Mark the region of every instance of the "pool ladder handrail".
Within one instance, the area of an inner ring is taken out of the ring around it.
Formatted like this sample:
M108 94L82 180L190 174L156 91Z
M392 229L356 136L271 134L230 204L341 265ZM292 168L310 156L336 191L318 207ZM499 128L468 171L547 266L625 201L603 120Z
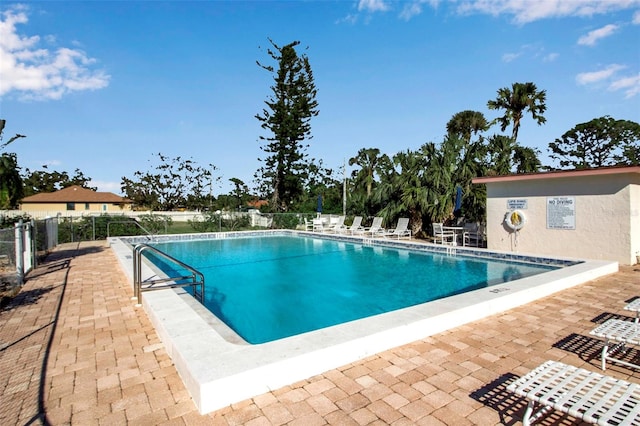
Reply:
M162 290L169 288L179 288L189 286L193 287L193 296L202 304L204 304L205 279L203 274L194 268L158 249L145 243L139 243L133 249L133 263L134 299L138 299L136 306L141 306L141 292L146 291ZM149 250L191 272L191 275L153 279L142 281L142 252ZM181 283L177 281L190 280L189 282ZM198 293L198 286L200 290Z
M139 223L135 220L126 220L122 221L111 221L107 223L107 239L110 238L110 226L112 223L125 224L134 224L144 232L147 234L145 236L148 240L152 240L153 234L145 228Z

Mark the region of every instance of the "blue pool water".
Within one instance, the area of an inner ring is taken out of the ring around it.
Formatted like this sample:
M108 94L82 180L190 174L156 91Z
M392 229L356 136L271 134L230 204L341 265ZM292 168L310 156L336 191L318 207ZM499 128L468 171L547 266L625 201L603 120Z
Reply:
M369 246L331 240L293 236L267 236L261 237L170 242L154 244L157 248L197 269L205 275L205 306L249 343L258 344L423 303L445 297L549 271L558 267L456 256L455 257L431 253ZM174 273L167 264L155 259L154 263L168 274Z

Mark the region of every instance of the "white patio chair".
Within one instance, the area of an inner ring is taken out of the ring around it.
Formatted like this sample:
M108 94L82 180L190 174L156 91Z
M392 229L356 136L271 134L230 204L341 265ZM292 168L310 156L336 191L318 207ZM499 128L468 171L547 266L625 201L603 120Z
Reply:
M316 218L312 220L312 231L315 232L323 232L323 231L325 228L323 220L320 218Z
M433 231L434 243L447 244L454 245L456 236L453 231L445 231L443 228L443 223L432 223Z
M483 229L476 223L465 223L463 233L463 246L467 246L480 247L483 245L484 237Z
M313 225L313 221L311 221L305 218L304 220L305 230L306 231L312 231L314 230Z
M382 227L383 217L374 217L373 221L371 226L363 228L355 232L355 234L364 236L368 234L373 237L374 236L383 234L386 231Z
M323 228L323 232L333 232L337 233L344 228L345 228L344 222L345 220L345 216L340 216L335 219L332 218L328 227Z
M357 232L357 231L362 229L361 222L362 224L362 216L355 216L351 225L340 230L339 232L347 234L347 233L352 235Z
M399 218L395 229L384 232L383 235L385 237L396 237L397 239L404 238L411 238L411 232L408 228L409 222L409 218Z
M385 230L382 226L383 218L381 217L374 217L371 227L365 229L364 233L373 236L384 234Z

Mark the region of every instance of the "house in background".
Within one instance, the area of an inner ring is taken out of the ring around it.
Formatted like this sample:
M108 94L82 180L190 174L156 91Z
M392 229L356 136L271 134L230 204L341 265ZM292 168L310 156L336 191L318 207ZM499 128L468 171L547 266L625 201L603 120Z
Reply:
M40 193L24 198L21 202L21 210L27 212L78 212L119 213L132 210L132 201L128 199L109 192L98 192L76 185L50 193Z
M487 249L542 255L616 261L624 265L638 263L636 256L640 255L640 166L629 166L502 176L489 176L472 179L474 184L485 184L487 189ZM513 223L514 213L516 217L524 220L515 227Z

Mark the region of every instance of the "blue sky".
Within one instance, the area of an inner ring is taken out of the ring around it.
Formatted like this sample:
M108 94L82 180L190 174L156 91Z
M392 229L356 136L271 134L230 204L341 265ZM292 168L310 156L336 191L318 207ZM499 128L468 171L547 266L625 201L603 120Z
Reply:
M267 62L268 37L281 46L298 39L311 64L318 90L319 115L313 119L309 154L336 170L361 148L375 147L388 154L419 147L426 142L442 142L448 120L456 113L467 109L480 111L490 120L499 114L486 108L487 101L496 97L497 90L517 82L533 82L547 93L547 123L539 127L529 116L523 121L518 137L520 144L541 150L543 163L549 165L547 145L577 124L605 115L640 122L640 0L489 0L469 1L425 0L419 1L343 0L339 1L210 1L182 2L136 1L2 3L0 10L0 118L6 119L5 140L17 133L28 135L6 148L17 153L21 168L67 171L81 170L99 190L120 193L120 178L151 169L157 163L153 153L193 159L201 166L214 164L223 184L213 190L216 194L229 192L228 178L236 177L253 187L253 175L261 164L258 137L265 134L254 115L260 113L270 92L271 75L256 65L256 60ZM497 125L487 135L501 132Z

